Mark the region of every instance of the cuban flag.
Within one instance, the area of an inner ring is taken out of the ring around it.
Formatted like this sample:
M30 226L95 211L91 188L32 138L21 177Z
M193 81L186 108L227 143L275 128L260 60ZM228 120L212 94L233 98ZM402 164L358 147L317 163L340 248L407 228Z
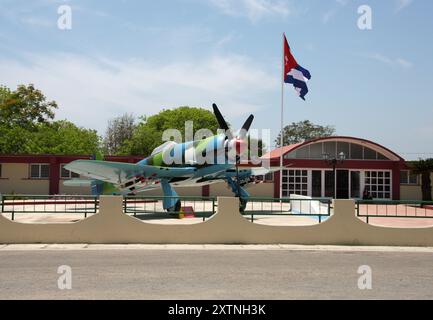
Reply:
M300 97L305 101L305 96L308 92L307 81L311 79L311 75L309 71L300 66L295 59L292 54L285 35L284 36L284 65L285 63L284 70L284 82L292 84Z

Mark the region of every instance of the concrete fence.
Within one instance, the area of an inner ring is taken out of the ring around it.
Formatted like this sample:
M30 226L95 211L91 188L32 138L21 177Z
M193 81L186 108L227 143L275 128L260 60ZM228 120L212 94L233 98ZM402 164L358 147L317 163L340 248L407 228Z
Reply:
M433 246L433 228L419 228L413 229L380 227L368 225L357 218L355 214L355 204L353 200L335 200L334 205L334 214L326 221L320 224L309 226L268 226L251 223L238 213L238 198L218 197L218 213L204 223L189 225L163 225L149 224L124 214L122 209L122 197L110 196L103 196L100 200L100 209L99 213L84 220L74 223L40 224L28 224L14 222L0 215L0 243L4 244L21 243L77 243L124 244L133 243L156 244L292 244L315 245L370 245L411 246Z

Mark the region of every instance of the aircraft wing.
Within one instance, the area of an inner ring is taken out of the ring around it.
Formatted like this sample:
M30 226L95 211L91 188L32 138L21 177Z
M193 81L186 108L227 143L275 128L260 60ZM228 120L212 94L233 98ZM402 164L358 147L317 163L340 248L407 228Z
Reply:
M135 177L141 177L157 179L181 177L188 177L193 175L197 169L193 168L176 168L152 166L115 162L91 160L76 160L66 165L65 169L90 178L116 184L120 184Z

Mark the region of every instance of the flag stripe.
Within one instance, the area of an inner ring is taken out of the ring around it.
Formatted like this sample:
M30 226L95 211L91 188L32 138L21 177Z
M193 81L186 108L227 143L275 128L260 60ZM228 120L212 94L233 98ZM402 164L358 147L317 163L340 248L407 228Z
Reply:
M305 96L308 92L307 81L311 79L311 75L309 71L298 64L296 60L293 56L287 41L286 37L284 36L285 43L284 44L284 82L288 83L293 85L295 89L303 100L305 100Z
M305 96L308 92L309 91L307 85L305 81L295 78L294 76L289 74L289 75L286 76L285 82L293 85L294 86L296 91L298 91L300 97L304 100L305 100Z

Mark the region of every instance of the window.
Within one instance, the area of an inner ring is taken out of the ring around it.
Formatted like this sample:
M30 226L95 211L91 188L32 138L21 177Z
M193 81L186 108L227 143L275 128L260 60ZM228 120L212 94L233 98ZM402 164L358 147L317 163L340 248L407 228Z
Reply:
M323 144L321 143L316 143L311 145L310 146L310 158L313 159L323 159Z
M373 150L369 148L365 147L364 148L364 159L367 160L375 160L377 159L377 155L376 151Z
M283 192L283 197L288 197L293 194L308 196L308 170L283 170L283 184L282 188Z
M344 153L347 159L350 158L350 143L346 142L337 142L337 155L338 155L342 152Z
M264 176L264 181L268 182L272 182L274 181L274 177L273 172L271 172L269 173Z
M323 160L324 154L328 154L332 158L337 157L342 151L345 155L347 160L390 160L382 154L370 148L362 146L363 145L348 142L338 141L339 142L331 141L325 142L314 143L300 148L284 155L284 158L289 159L312 159Z
M64 179L79 178L80 176L79 174L72 172L64 168L65 164L61 165L61 178Z
M324 153L329 155L332 158L336 157L336 142L325 142L324 145Z
M350 159L355 159L359 160L363 159L363 148L361 145L355 144L350 144Z
M413 174L409 171L405 170L407 171L401 171L400 174L400 184L417 185L419 184L418 179L418 175L414 174Z
M272 172L265 175L261 175L255 176L255 179L258 181L269 182L273 182L273 173Z
M50 167L49 164L31 164L30 167L30 178L33 179L44 179L49 178L49 171Z
M391 199L391 173L388 171L365 171L365 187L372 197L376 199Z

